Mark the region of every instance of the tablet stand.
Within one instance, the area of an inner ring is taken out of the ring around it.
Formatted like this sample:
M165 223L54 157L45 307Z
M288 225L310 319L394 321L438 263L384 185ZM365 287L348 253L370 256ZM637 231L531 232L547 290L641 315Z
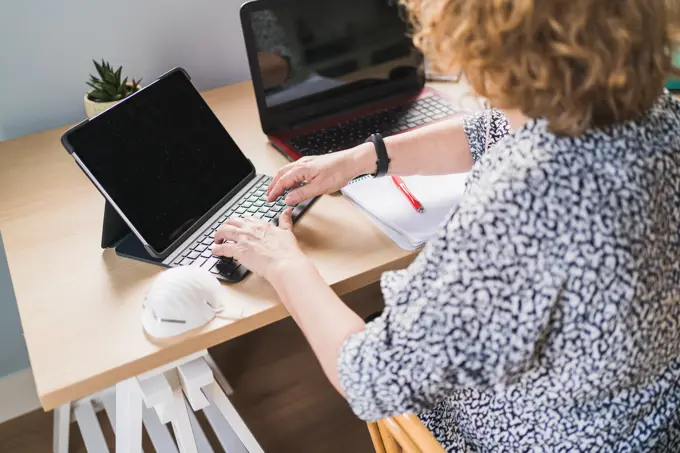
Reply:
M103 221L101 245L103 249L110 248L114 248L117 255L157 265L162 265L162 260L155 258L148 254L143 245L110 203L106 201Z

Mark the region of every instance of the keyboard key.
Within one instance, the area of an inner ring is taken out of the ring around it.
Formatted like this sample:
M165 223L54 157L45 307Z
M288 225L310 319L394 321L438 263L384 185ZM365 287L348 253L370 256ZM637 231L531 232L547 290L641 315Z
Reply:
M283 206L277 204L271 208L271 211L277 213L281 212L283 210Z
M259 212L264 213L268 212L269 210L269 208L265 206L262 206L259 210Z
M215 231L212 231L209 235L208 237L213 240L214 243L214 241Z
M205 237L202 241L202 244L210 246L211 245L214 243L214 233L212 233L213 235L212 237L210 236Z
M179 256L174 262L175 265L180 265L184 258L181 256Z
M246 212L246 208L242 207L240 207L235 211L237 215L238 214L244 214Z
M191 250L185 250L181 255L183 258L189 255L190 251Z
M187 266L191 265L194 261L193 259L188 258L184 258L182 262L179 264L182 266Z
M260 207L264 206L265 201L259 200L254 203L253 202L253 206L255 206L259 208Z
M224 214L226 215L221 216L219 219L220 224L227 220L228 216L228 215Z
M208 246L204 244L200 243L194 247L194 251L201 253L208 248Z
M201 267L210 270L213 268L216 263L220 261L220 258L211 256L207 258L205 262Z
M260 220L263 216L263 213L259 212L257 212L253 214L252 217L256 218L260 218Z
M271 212L267 212L265 215L266 218L272 219L278 215L278 213L273 211L269 211Z
M208 248L201 253L201 257L208 258L212 255L212 252L210 248Z
M253 202L249 200L245 202L240 206L247 209L247 208L251 207Z
M202 267L203 265L207 260L208 259L204 257L200 257L196 259L192 265L198 267Z
M188 256L188 258L194 260L200 256L200 252L194 251L192 251Z

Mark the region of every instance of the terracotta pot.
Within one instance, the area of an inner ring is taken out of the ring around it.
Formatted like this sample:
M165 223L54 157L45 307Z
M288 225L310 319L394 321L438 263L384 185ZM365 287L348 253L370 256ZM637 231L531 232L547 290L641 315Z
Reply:
M87 118L91 118L95 116L113 106L121 101L105 102L96 102L89 99L88 96L91 91L85 94L84 97L85 113L86 111Z

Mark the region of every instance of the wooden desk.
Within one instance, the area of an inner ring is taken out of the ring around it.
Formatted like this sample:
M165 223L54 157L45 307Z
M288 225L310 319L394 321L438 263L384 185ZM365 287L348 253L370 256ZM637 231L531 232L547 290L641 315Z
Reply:
M288 315L272 288L261 278L251 275L243 283L224 287L226 301L243 307L247 316L235 323L217 319L200 331L166 344L154 344L145 336L140 320L142 300L152 281L162 268L119 257L111 250L102 251L99 247L104 200L62 147L59 140L66 127L0 143L0 223L38 395L45 410L81 398L127 379L274 322ZM333 289L341 295L376 281L384 270L406 267L414 255L402 251L385 236L357 209L341 196L325 196L317 202L296 227L296 233L302 245ZM204 93L204 97L244 152L252 159L259 172L272 174L287 161L267 143L261 130L251 83L245 82ZM456 98L466 91L460 85L435 85Z

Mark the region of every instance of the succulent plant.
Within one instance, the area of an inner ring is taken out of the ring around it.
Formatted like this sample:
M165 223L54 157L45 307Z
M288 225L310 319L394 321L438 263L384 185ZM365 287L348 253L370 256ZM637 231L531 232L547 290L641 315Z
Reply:
M98 102L110 102L119 101L139 90L141 79L137 81L133 79L128 84L128 78L121 80L122 66L115 70L109 63L103 60L99 63L93 60L96 69L99 77L90 75L90 80L85 83L93 89L88 93L88 97L91 101Z

